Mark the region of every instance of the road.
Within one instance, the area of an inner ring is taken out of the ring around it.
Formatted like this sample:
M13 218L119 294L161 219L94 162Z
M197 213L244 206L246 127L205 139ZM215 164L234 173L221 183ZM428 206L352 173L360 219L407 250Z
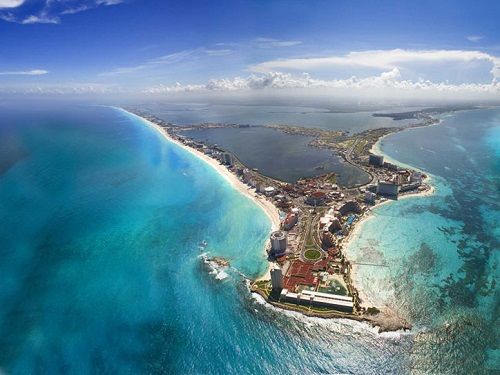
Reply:
M344 190L347 191L352 191L364 186L366 186L372 184L376 182L376 177L371 171L367 170L352 160L351 155L359 140L360 139L356 138L351 147L343 154L341 154L346 162L367 173L371 177L370 181L364 184L361 184L351 188Z

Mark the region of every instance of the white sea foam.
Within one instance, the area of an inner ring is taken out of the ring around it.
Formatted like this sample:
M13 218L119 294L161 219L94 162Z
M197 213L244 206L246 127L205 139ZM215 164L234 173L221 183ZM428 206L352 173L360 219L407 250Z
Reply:
M414 334L410 331L399 330L397 331L379 333L379 326L373 326L366 322L362 322L354 320L341 318L331 318L327 319L323 318L307 316L299 312L279 308L269 303L260 295L255 293L251 293L253 300L260 305L271 311L276 312L300 322L308 327L321 327L333 332L343 333L368 334L389 339L398 339L404 336L409 336Z

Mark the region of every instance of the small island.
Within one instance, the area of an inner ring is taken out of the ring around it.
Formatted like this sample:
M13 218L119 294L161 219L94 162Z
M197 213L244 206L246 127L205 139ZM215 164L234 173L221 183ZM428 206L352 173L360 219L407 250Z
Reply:
M273 227L266 249L269 267L265 275L250 283L250 290L264 298L269 303L280 308L299 312L305 315L324 318L344 318L367 322L379 328L379 332L411 329L411 325L392 311L364 304L362 295L353 283L352 277L356 264L349 260L344 250L356 227L367 217L375 206L411 195L432 193L433 189L427 182L427 177L423 172L403 167L386 160L376 149L376 144L383 136L410 128L438 124L439 120L424 111L412 115L419 122L405 127L382 128L351 134L345 132L277 125L268 127L290 134L314 136L309 146L330 149L344 160L367 173L371 177L367 183L343 188L336 183L336 175L332 173L301 179L294 183L288 183L263 175L257 170L244 165L235 155L217 146L194 140L182 134L187 130L229 127L247 127L251 125L227 124L204 124L180 127L141 111L128 110L160 128L170 139L213 164L214 162L241 185L240 191L250 194L272 219ZM375 267L387 265L370 264Z

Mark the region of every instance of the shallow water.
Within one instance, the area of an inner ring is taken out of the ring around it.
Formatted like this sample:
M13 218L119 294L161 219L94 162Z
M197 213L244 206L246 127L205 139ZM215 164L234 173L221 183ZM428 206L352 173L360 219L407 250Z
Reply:
M395 309L414 324L416 333L412 367L423 372L483 373L489 369L500 370L498 329L498 313L499 293L497 285L499 276L500 224L500 109L460 112L444 118L442 124L432 127L409 130L388 136L381 141L380 148L389 157L432 173L432 183L436 188L436 194L430 197L405 199L376 208L372 217L363 225L360 236L352 242L348 252L354 261L384 264L389 267L358 266L357 281L366 291L370 299L379 300Z

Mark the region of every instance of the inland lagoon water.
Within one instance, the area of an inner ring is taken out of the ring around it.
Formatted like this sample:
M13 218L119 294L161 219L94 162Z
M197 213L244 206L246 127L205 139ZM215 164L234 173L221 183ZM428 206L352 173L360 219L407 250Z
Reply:
M464 147L479 166L474 171L474 195L461 196L452 189L452 176L462 181L464 192L470 184L467 175L452 173L440 175L441 168L428 168L439 184L437 197L400 201L383 209L404 209L405 218L393 217L393 237L401 233L398 257L393 249L377 248L390 261L392 281L385 283L388 300L395 284L398 296L396 307L416 325L412 332L380 334L364 324L352 321L311 319L270 308L249 294L241 274L256 276L264 271L266 263L262 249L270 229L269 219L254 203L234 190L223 178L197 158L168 141L141 120L105 106L19 110L2 108L0 123L0 278L0 371L9 374L42 373L145 373L213 374L320 373L377 374L400 373L484 373L498 364L494 331L498 295L491 283L496 271L494 250L499 208L487 199L499 173L498 134L493 111L473 120L476 127L473 137L450 118L450 126L426 128L418 132L438 131L457 153ZM227 257L234 268L228 278L219 282L205 270L200 259L199 241L206 240L209 253ZM404 132L384 140L384 151L393 155L410 132ZM380 240L369 227L366 234L349 250L356 256L362 256L365 239ZM416 160L401 160L427 168L425 150L411 144ZM404 238L407 220L414 220L416 240ZM445 166L453 170L466 160L449 158ZM427 247L414 247L424 230ZM441 255L443 245L451 249L450 260ZM451 134L460 141L460 148L447 138ZM440 275L453 277L445 282Z
M318 108L301 106L269 105L216 104L196 103L148 103L135 107L153 114L164 120L181 126L205 123L246 124L255 125L273 125L280 124L292 126L296 126L356 132L384 127L390 127L408 125L414 120L405 120L395 121L391 118L385 117L373 117L372 113L383 113L400 112L423 109L420 107L387 107L382 110L364 111L351 111L347 112L333 111L327 108Z
M351 186L368 182L371 178L366 172L349 164L344 162L342 158L333 154L331 150L315 148L308 145L313 137L285 134L276 130L264 127L252 127L248 128L226 128L186 131L181 134L209 144L216 144L238 156L239 160L251 168L256 168L265 175L287 182L293 183L304 177L310 177L333 172L337 174L337 183L342 186Z
M246 165L251 168L257 168L261 173L286 182L295 182L302 177L312 177L327 173L337 173L340 186L354 186L369 181L369 174L343 161L340 157L333 155L331 151L307 146L313 138L307 136L291 135L263 127L253 127L241 129L228 128L222 129L197 130L186 132L187 136L210 143L214 143L232 152ZM393 112L422 109L420 107L408 108L388 108L376 111L337 112L322 108L275 105L256 105L189 103L149 103L139 106L130 106L150 113L166 121L182 126L211 122L216 123L262 125L282 124L305 127L354 132L385 127L405 126L417 120L405 120L395 121L391 118L371 116L375 112Z

